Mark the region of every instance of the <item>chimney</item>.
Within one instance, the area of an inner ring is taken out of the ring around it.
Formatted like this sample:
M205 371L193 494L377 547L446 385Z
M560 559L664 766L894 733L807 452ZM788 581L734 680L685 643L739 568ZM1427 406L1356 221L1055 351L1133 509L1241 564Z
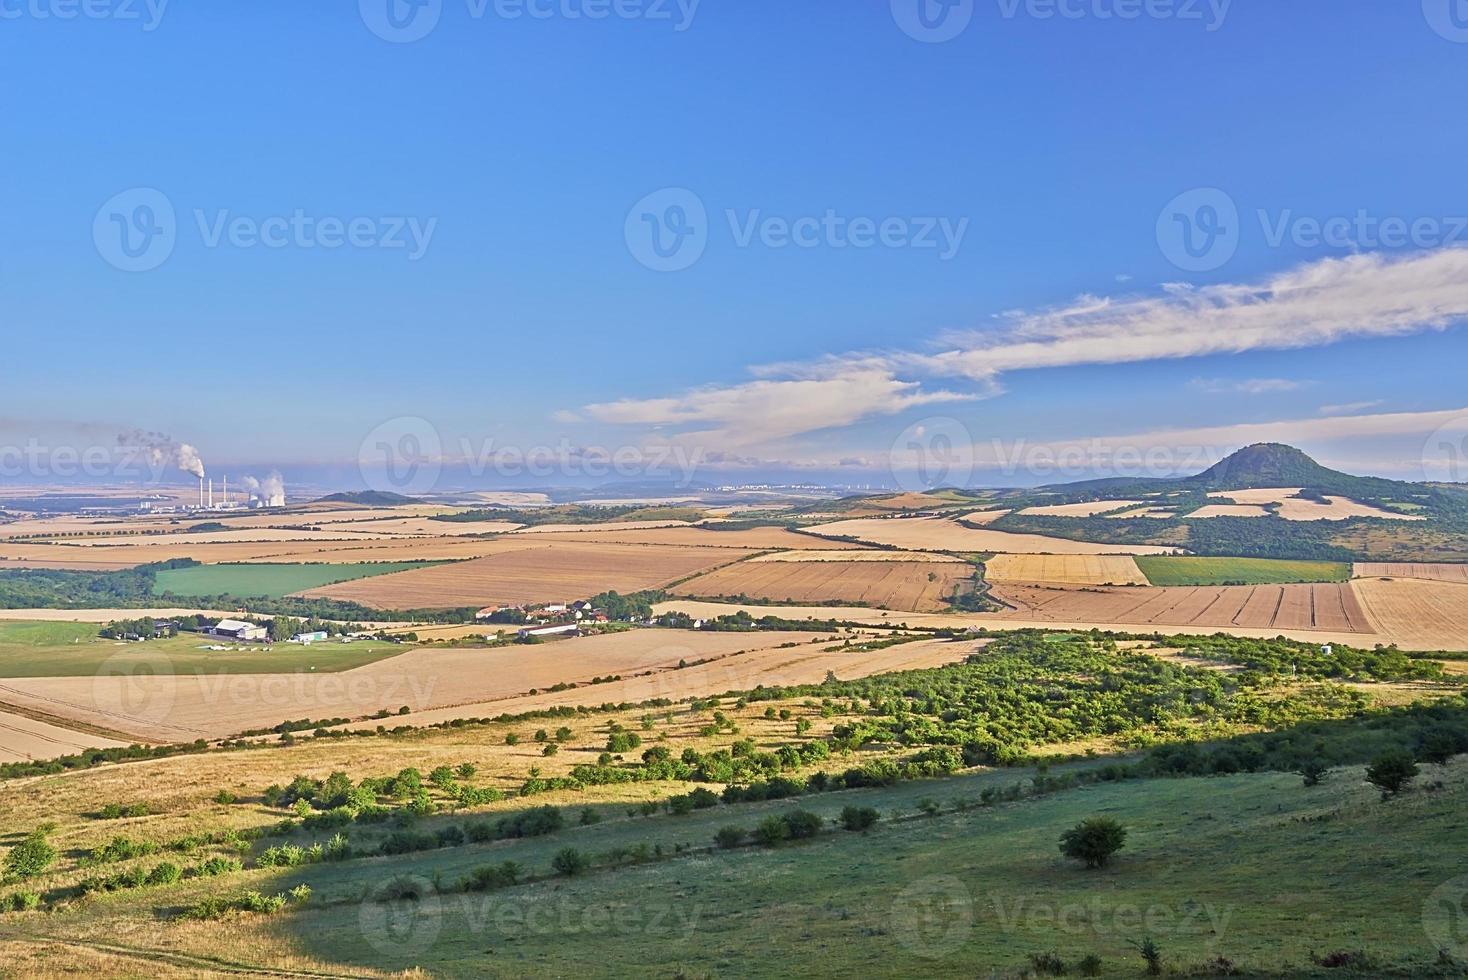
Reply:
M227 473L223 478L223 505L227 510L229 502L227 484Z
M211 477L208 482L208 508L212 510L214 506L213 493L213 482Z
M201 476L199 480L199 506L202 510L205 504L205 499L204 478Z

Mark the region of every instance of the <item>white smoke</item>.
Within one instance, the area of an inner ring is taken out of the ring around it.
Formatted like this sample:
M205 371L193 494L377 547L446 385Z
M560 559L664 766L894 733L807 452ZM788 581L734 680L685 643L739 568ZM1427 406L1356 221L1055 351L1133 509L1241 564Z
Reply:
M201 480L205 478L206 470L197 449L191 445L177 442L167 434L139 429L117 435L118 446L142 453L155 470L168 463L174 463L178 469Z
M244 485L253 507L284 507L286 502L283 478L279 472L273 470L263 481L251 476L244 477Z

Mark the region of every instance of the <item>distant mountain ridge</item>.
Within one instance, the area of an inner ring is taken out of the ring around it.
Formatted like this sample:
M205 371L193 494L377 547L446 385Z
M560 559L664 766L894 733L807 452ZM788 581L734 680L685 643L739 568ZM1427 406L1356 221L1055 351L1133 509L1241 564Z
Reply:
M319 498L314 503L345 503L373 507L387 507L423 503L419 499L389 492L368 490L364 491L335 493Z

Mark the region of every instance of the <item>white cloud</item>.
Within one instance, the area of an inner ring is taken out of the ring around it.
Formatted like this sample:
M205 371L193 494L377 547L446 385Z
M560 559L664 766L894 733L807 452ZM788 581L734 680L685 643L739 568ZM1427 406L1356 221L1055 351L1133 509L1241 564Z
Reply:
M1295 391L1309 386L1315 382L1277 378L1266 378L1237 380L1227 379L1211 379L1199 378L1192 381L1192 386L1206 392L1214 394L1241 394L1254 395Z
M1377 407L1385 403L1383 399L1376 399L1347 403L1321 406L1318 410L1321 415L1342 415L1354 413Z
M587 406L582 413L597 421L635 425L706 426L697 435L746 446L842 426L926 404L990 397L1002 390L1002 377L1009 372L1323 346L1351 338L1399 336L1447 328L1468 319L1468 249L1451 248L1399 257L1360 255L1314 262L1256 283L1205 286L1167 285L1160 296L1113 299L1086 295L1065 306L1032 312L1014 311L998 316L996 329L945 335L937 348L926 351L851 352L809 362L752 367L756 380L725 386L710 386L667 397L625 400ZM925 382L961 378L966 390L927 390Z

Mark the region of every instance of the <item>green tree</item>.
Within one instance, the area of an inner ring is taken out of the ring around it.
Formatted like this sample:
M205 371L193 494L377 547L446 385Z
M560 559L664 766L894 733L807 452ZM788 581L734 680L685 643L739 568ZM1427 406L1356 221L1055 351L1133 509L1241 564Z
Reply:
M1067 857L1085 862L1086 868L1098 868L1106 866L1112 856L1124 846L1128 831L1117 821L1110 817L1089 817L1064 833L1060 839L1060 850Z
M590 866L590 860L580 851L573 847L562 848L552 859L552 867L557 873L569 877L574 877L586 871Z
M6 878L13 880L24 880L35 877L44 871L56 860L57 851L47 840L44 831L36 831L29 835L6 855L4 866Z
M1395 750L1379 755L1366 769L1366 780L1380 790L1383 799L1399 794L1419 772L1414 758L1410 753L1400 750Z

